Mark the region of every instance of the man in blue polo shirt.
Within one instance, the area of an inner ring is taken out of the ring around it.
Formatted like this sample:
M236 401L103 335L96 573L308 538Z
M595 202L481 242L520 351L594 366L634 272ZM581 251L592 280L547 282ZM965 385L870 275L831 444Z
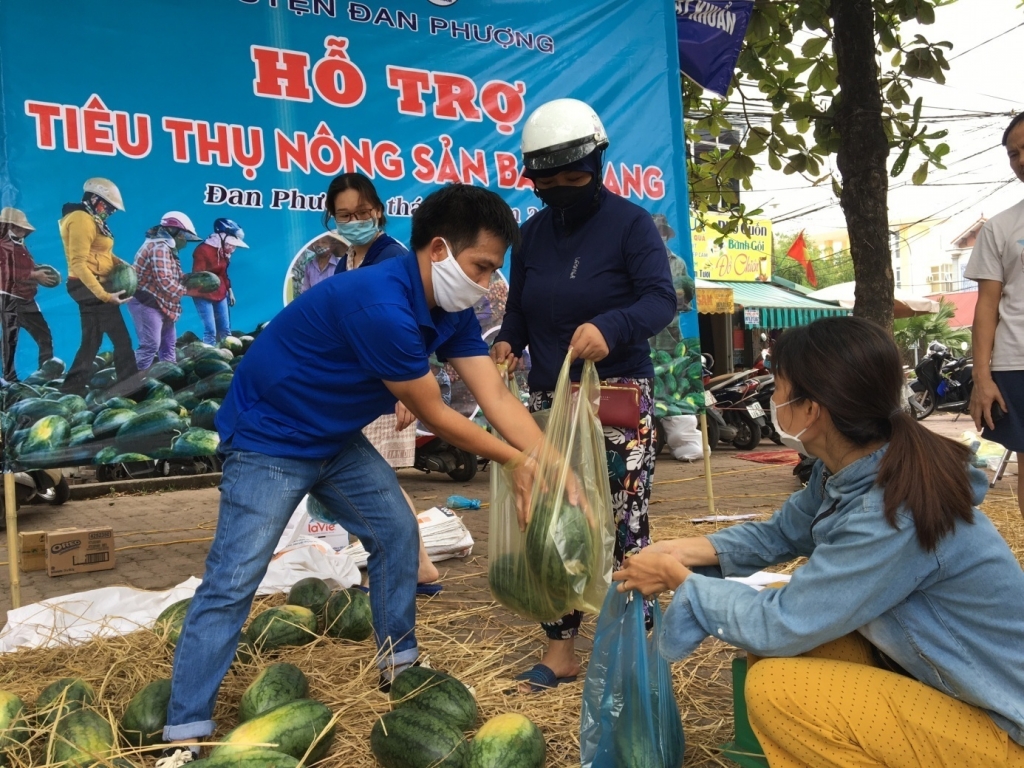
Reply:
M488 356L472 306L486 294L492 273L502 265L506 250L519 244L519 229L509 207L492 191L454 184L428 196L412 217L411 254L330 278L301 295L277 315L247 352L216 419L224 461L218 524L202 583L190 606L176 651L165 737L166 742L194 742L214 733L212 716L218 688L231 663L253 597L291 513L305 494L313 492L344 528L357 536L369 552L368 573L375 634L381 657L381 687L386 690L395 674L416 661L415 599L418 559L418 532L394 473L359 431L401 401L441 438L470 452L504 464L543 438L530 414L508 390ZM427 360L433 352L452 363L506 444L446 406ZM180 743L165 755L180 764L193 755Z

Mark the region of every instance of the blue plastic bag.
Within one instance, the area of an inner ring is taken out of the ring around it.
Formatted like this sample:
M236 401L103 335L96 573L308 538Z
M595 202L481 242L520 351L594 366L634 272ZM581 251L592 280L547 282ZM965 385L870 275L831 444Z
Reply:
M581 724L581 765L588 768L681 768L684 759L685 740L668 663L660 656L658 648L662 614L656 601L652 606L653 633L646 632L642 597L636 592L619 593L613 584L607 595L598 622L583 692Z

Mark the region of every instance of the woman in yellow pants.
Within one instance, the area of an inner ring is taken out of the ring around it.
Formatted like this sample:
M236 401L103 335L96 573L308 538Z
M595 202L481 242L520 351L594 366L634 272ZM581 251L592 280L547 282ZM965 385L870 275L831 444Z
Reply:
M662 626L661 653L673 660L686 657L710 634L747 651L752 662L745 691L751 722L772 767L1024 768L1024 571L994 526L978 508L988 487L985 474L969 466L969 449L929 431L901 410L902 366L891 336L873 323L853 318L833 318L786 332L775 346L776 392L771 406L773 422L786 443L818 460L807 488L795 493L769 521L738 525L710 535L659 543L628 559L615 578L623 589L636 589L647 595L676 590ZM806 556L785 588L757 591L719 577L741 575Z

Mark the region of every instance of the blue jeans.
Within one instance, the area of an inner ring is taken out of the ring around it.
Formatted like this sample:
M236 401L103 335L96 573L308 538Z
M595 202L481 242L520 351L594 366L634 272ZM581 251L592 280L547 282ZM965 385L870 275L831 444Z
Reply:
M206 299L193 297L194 304L204 326L203 342L212 346L230 334L230 317L227 297L217 302Z
M243 625L250 611L253 597L266 572L275 547L291 515L305 494L314 492L336 521L362 541L369 554L368 570L374 630L382 669L411 663L419 657L415 635L415 600L418 566L418 526L401 493L395 473L360 433L334 457L323 461L277 458L253 452L225 449L218 525L206 563L206 572L188 610L175 655L164 739L168 741L210 736L216 730L212 717L219 687L232 662Z

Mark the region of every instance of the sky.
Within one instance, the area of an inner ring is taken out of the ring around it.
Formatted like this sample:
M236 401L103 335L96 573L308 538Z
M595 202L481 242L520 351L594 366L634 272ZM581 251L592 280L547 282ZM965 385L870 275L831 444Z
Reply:
M931 169L925 186L911 186L910 176L924 158L913 152L904 172L890 183L889 201L890 221L911 221L934 216L950 216L966 228L981 215L989 217L1024 199L1024 187L1011 173L1000 139L1011 114L1024 110L1024 67L1020 61L1024 45L1024 8L1017 8L1018 0L962 0L936 10L936 23L928 26L904 25L904 40L912 39L917 30L931 42L946 40L955 46L946 55L950 65L944 87L929 81L915 81L910 98L924 97L923 121L934 130L947 129L950 133L944 140L950 147L945 171ZM803 177L770 171L763 156L764 169L753 176L754 191L741 193L747 209L763 207L779 234L806 229L811 232L845 228L845 219L828 183L816 188ZM897 154L890 154L890 166Z

